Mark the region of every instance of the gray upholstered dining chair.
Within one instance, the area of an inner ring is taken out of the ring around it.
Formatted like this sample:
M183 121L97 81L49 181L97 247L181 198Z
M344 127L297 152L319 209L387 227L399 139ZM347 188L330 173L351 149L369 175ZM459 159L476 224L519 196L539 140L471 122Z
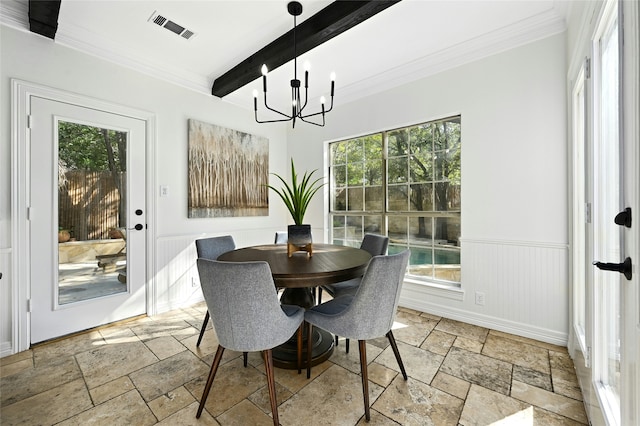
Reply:
M269 265L265 262L226 262L202 259L198 259L197 263L204 295L219 343L203 393L196 416L200 418L223 354L225 349L244 352L255 351L262 351L264 361L274 425L279 425L275 387L272 348L286 342L297 330L298 354L298 369L302 364L302 324L304 317L304 308L290 305L280 305Z
M333 284L329 284L318 287L318 295L317 299L319 305L321 302L323 289L334 298L346 295L353 295L357 290L362 278L358 277L353 279ZM365 234L365 235L361 243L360 249L368 251L372 256L381 255L385 255L387 252L389 238L385 236L374 234ZM347 354L349 351L349 339L346 339L345 344ZM335 337L335 344L338 345L338 334Z
M233 237L230 235L198 239L195 242L197 253L197 257L210 260L216 260L220 255L229 251L235 250L236 246ZM204 318L196 345L198 347L200 344L210 317L209 311L207 311ZM202 281L200 286L203 286Z
M305 320L307 324L307 335L311 335L312 326L317 326L331 333L358 340L360 356L361 372L366 420L370 421L367 362L366 353L366 340L386 335L396 358L403 376L407 381L407 375L391 329L396 313L402 285L410 254L409 249L397 254L385 256L376 256L372 258L364 275L358 289L354 295L346 295L313 307L305 312ZM310 378L311 364L311 343L307 345L307 378Z
M360 284L361 278L356 278L354 279L333 284L329 284L319 287L318 304L322 303L321 300L322 291L324 290L335 298L349 294L354 294ZM366 250L373 256L382 255L386 254L389 241L389 238L385 236L374 234L365 234L360 246L360 249Z

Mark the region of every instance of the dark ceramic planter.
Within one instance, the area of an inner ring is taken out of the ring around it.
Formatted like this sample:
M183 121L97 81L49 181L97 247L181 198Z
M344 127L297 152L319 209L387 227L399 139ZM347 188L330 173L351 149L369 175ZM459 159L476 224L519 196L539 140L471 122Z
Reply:
M312 244L311 226L307 224L301 225L288 225L288 243L291 244L300 246L301 245Z

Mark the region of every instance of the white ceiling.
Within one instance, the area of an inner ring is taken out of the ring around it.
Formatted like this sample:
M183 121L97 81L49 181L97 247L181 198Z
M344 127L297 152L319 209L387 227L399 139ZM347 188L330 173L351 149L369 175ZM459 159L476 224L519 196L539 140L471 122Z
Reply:
M315 100L329 91L329 73L336 72L336 104L344 103L538 39L563 31L568 2L563 0L404 0L300 57L299 66L307 59L310 63L310 97ZM176 1L170 0L62 0L55 42L138 70L188 88L208 94L215 79L246 58L293 27L293 19L286 11L287 0ZM287 64L269 74L269 101L287 111L290 81L293 73L293 64ZM0 7L2 24L28 29L27 0L1 0ZM155 11L197 34L187 40L149 21ZM261 82L255 81L225 97L226 101L248 108L252 107L252 88L261 91ZM330 4L330 0L301 1L304 9L298 24Z

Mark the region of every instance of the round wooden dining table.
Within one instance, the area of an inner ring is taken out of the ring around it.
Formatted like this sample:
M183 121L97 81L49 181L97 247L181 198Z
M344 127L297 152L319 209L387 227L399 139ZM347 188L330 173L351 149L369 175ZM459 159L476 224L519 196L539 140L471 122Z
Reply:
M312 257L305 252L295 252L288 258L286 244L274 244L246 247L227 252L218 257L219 261L241 262L250 261L264 261L269 264L276 288L284 288L280 301L284 304L294 304L308 309L315 305L314 289L318 286L349 280L363 275L371 256L366 250L346 246L314 243ZM334 348L334 340L332 334L313 326L312 339L312 366L323 362L331 356ZM275 366L288 369L297 369L297 344L295 334L289 341L273 350L273 361ZM303 362L306 363L307 336L305 334L303 345Z

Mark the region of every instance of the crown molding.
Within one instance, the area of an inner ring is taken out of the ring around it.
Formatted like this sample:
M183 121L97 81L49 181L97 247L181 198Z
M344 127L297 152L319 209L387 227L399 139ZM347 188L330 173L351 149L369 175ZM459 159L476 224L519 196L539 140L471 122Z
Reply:
M361 93L375 94L427 77L533 42L566 31L565 21L552 10L546 12L456 45L417 59L410 63L394 68L340 89L340 103L348 103L362 97Z
M340 88L340 97L336 99L336 105L346 104L361 98L363 93L368 96L394 88L519 46L566 31L565 19L552 9L546 12L423 57L403 65ZM56 43L117 64L170 83L201 93L209 95L214 80L212 76L198 74L187 70L156 63L139 57L139 53L128 47L100 37L81 27L66 24L64 29L59 27L56 37ZM0 5L1 23L23 30L28 31L28 3L16 0L1 0ZM252 104L235 92L225 96L222 100L249 110Z
M213 79L207 76L191 72L187 70L158 63L140 58L139 52L126 45L115 43L110 39L98 36L87 29L74 25L65 24L64 28L59 28L56 37L56 43L131 69L185 88L199 92L209 94L210 89Z
M16 29L25 30L29 31L28 12L28 2L23 2L16 0L2 0L0 3L0 23Z
M543 13L464 42L420 58L408 63L340 88L340 96L336 98L336 105L343 105L363 98L363 92L368 96L383 92L442 72L463 65L566 31L566 25L563 17L552 10ZM246 109L250 109L250 103L235 92L226 96L224 100Z

